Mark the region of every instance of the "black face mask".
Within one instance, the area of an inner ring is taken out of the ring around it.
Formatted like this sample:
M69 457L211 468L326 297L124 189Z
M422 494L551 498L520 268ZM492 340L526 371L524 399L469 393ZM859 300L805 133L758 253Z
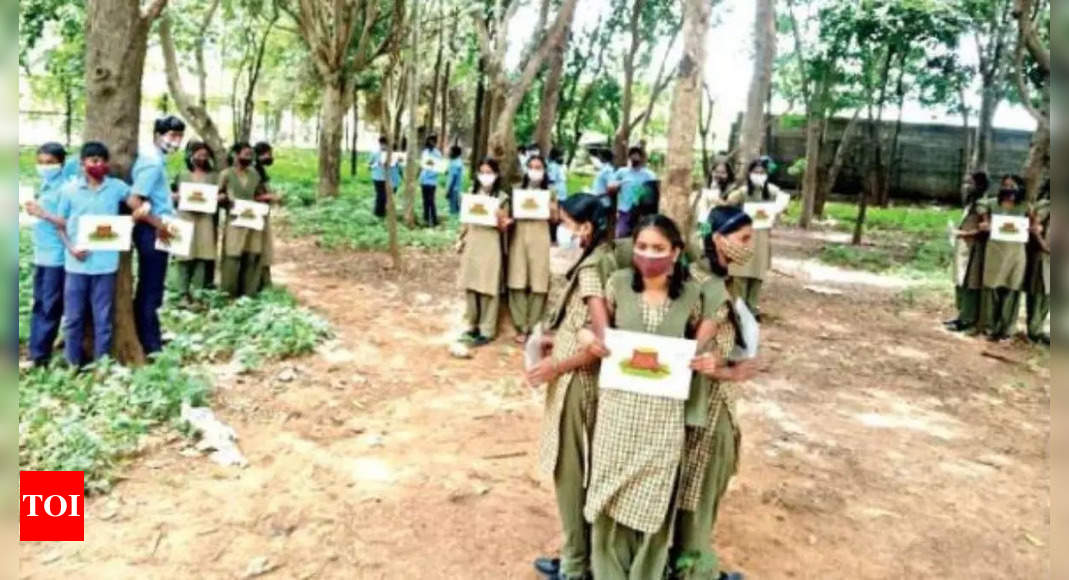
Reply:
M259 165L265 167L271 166L273 163L273 158L269 157L265 158L263 158L259 159Z
M241 167L245 168L249 167L252 163L252 159L248 158L243 158L239 157L238 159L237 157L237 162Z
M638 158L633 158L629 160L632 167L637 168L641 166L642 164L642 160Z
M206 171L211 169L211 159L194 159L193 164L195 167Z
M999 203L1012 202L1016 203L1018 192L1018 190L1014 189L1001 189L998 195Z

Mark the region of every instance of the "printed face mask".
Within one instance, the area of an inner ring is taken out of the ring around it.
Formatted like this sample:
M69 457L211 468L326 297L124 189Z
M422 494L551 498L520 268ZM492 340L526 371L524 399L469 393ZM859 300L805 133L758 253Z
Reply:
M636 251L633 258L633 265L641 274L645 278L656 278L667 274L672 270L675 261L670 253L659 255Z
M767 174L752 173L750 176L750 180L752 184L756 187L763 187L767 182L768 178Z
M745 244L736 242L726 237L718 237L718 244L724 255L730 263L739 266L743 266L750 262L754 254L754 248L752 244Z
M58 164L38 164L36 168L38 175L44 180L50 180L59 174L63 168Z
M480 173L478 176L478 180L481 186L485 189L489 189L493 186L496 181L496 175L484 173Z

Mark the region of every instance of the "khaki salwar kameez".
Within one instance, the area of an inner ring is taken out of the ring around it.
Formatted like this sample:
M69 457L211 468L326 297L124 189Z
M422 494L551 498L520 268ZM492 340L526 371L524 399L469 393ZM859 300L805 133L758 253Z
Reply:
M496 337L502 280L502 233L495 227L465 224L461 232L463 248L461 258L460 285L465 292L466 300L465 320L469 329L488 339ZM503 194L497 194L502 199L501 210L508 211L507 197Z
M716 552L712 547L712 535L720 503L730 480L737 470L740 437L733 409L734 399L727 386L696 374L686 408L686 441L682 465L679 509L675 523L675 536L671 556L674 578L690 580L714 580L719 577L720 567ZM703 352L714 352L726 359L735 348L736 330L731 313L730 299L724 279L711 274L707 277L697 273L702 282L704 317L716 321L717 330L712 342Z
M729 271L733 284L733 294L743 299L750 310L755 314L759 313L759 300L765 278L772 265L772 229L755 229L753 237L754 251L753 257L745 266L731 265ZM762 189L755 188L750 194L745 186L733 191L728 197L728 204L742 208L747 202L765 202L776 201L780 192L779 188L772 184L767 184L769 196L766 200Z
M958 320L963 330L975 327L980 321L981 296L983 287L983 268L986 243L982 236L974 236L966 238L956 238L955 243L955 257L953 265L953 272L956 294L956 304L958 312ZM981 214L978 210L979 201L970 204L965 210L958 229L962 231L977 231L981 220Z
M264 244L264 232L246 228L236 227L230 224L234 217L228 211L227 224L224 235L221 271L221 290L235 297L257 294L262 286L262 256ZM231 200L253 200L259 191L261 183L259 175L255 170L249 169L241 177L234 168L228 168L220 175L220 185Z
M509 307L511 319L517 332L521 334L530 334L531 330L543 318L550 281L550 254L551 240L548 220L516 220L510 238L508 249L508 267L507 284L509 291Z
M1026 294L1026 306L1027 328L1029 338L1034 341L1039 340L1044 336L1044 328L1050 313L1050 254L1043 250L1038 243L1031 243L1029 250L1029 263L1025 290ZM1049 244L1049 235L1051 204L1049 200L1040 200L1034 209L1036 223L1042 226L1042 239Z
M182 296L189 296L192 289L202 289L212 286L218 249L217 245L218 235L217 227L218 213L211 214L196 212L178 211L179 218L193 223L193 237L190 257L174 256L177 267L178 290ZM214 172L195 174L189 171L183 171L177 178L176 183L200 183L214 185L219 184L219 175Z
M591 453L591 478L585 511L587 521L592 523L592 561L594 577L600 580L644 580L661 577L666 569L672 538L681 463L685 441L684 401L602 388L599 392L598 407ZM674 337L692 336L702 316L701 294L698 285L692 281L685 283L682 296L651 307L631 286L633 272L629 269L615 273L606 286L606 297L613 315L615 328Z
M1020 294L1023 287L1027 265L1026 244L989 239L986 245L983 276L982 323L991 336L997 338L1008 337L1013 331L1016 324L1019 310ZM1010 209L1003 208L995 201L991 201L991 208L983 210L993 215L1027 216L1027 210L1022 204Z
M547 386L540 450L539 467L544 474L553 477L563 534L560 572L569 578L579 578L590 571L590 527L583 516L590 461L590 442L593 434L598 385L597 380L598 368L596 364L561 376ZM571 277L567 279L560 303L550 319L551 326L559 324L554 334L553 360L560 362L572 357L582 348L577 337L579 331L592 323L587 304L589 299L602 297L607 276L602 275L604 258L611 255L611 248L602 245L581 262Z

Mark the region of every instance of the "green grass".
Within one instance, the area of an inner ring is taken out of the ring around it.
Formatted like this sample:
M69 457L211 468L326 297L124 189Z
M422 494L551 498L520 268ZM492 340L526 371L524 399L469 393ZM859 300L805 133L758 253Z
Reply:
M838 266L876 272L892 272L915 277L931 277L947 273L953 258L953 251L946 237L947 222L958 219L956 209L937 206L899 206L887 208L868 207L864 237L876 247L860 246L827 243L819 255L821 261ZM834 222L833 230L852 233L857 223L857 205L840 202L827 202L823 219ZM800 215L800 202L794 201L783 217L783 224L796 226Z

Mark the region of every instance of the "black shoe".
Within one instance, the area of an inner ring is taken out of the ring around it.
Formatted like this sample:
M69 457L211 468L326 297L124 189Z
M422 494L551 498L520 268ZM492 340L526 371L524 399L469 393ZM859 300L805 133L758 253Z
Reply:
M478 334L471 339L470 346L475 347L479 347L484 346L490 343L492 340L480 334Z
M1010 337L1004 334L997 334L989 336L988 340L993 343L1000 343L1008 341Z
M721 572L719 576L719 580L743 580L744 576L740 573L736 572L729 573Z
M557 558L540 557L535 560L533 565L538 572L548 577L553 578L559 574L561 560Z
M947 321L944 322L944 326L948 327L949 328L957 328L961 326L961 320L959 319L955 319Z
M967 332L975 328L975 325L968 325L959 321L954 321L954 324L948 324L946 327L948 331L953 332Z
M466 332L461 335L460 340L463 342L467 342L472 340L479 336L479 332L477 329L473 329Z

